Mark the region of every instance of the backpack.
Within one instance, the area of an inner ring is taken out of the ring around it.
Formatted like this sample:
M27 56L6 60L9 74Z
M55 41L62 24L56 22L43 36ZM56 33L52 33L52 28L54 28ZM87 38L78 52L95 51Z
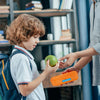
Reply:
M2 96L2 100L21 100L22 97L24 99L22 100L26 100L26 97L24 97L19 93L13 80L11 75L10 68L10 60L12 56L16 54L21 53L27 56L29 56L27 54L20 50L15 48L17 50L15 51L9 56L8 56L4 54L0 54L0 95ZM30 64L31 69L32 71L32 67Z

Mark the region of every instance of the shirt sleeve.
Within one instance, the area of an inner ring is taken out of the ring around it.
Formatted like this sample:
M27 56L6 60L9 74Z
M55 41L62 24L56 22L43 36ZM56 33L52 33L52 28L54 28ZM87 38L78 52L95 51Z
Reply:
M18 54L14 56L12 60L14 66L12 67L15 68L14 72L15 74L15 78L17 79L15 79L18 85L22 84L26 84L31 81L32 81L32 72L31 71L29 59L24 55L22 54Z
M100 54L100 43L98 43L93 46L93 47L96 51L97 52Z
M100 43L97 43L93 45L90 43L88 48L94 48L96 52L100 54Z

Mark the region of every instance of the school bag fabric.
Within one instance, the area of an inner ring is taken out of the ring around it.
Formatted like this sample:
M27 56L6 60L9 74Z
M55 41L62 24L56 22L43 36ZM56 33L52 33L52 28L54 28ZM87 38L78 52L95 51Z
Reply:
M24 99L22 100L26 100L26 97L23 97L18 91L12 78L10 71L10 60L12 56L16 54L21 53L27 56L29 56L22 51L18 49L15 50L17 51L15 51L8 57L7 55L1 54L0 57L0 95L2 96L2 100L21 100L22 97ZM30 67L32 71L32 67L30 62Z

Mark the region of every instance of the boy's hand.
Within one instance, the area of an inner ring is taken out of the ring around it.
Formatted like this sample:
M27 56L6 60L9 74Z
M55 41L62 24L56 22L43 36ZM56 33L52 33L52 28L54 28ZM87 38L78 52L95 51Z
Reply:
M52 68L49 64L49 60L48 59L45 70L46 72L46 73L50 74L51 73L56 72L59 67L59 63L58 63L53 67Z
M71 53L59 59L59 61L66 60L64 59L68 60L64 63L65 62L62 63L61 61L60 64L59 68L63 68L71 66L75 61L77 59L77 55L75 53Z

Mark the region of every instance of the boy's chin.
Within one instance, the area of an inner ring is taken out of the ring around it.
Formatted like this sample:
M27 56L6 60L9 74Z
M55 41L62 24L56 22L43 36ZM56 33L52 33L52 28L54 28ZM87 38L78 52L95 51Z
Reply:
M32 49L27 49L30 51L34 50L34 48L30 48Z

